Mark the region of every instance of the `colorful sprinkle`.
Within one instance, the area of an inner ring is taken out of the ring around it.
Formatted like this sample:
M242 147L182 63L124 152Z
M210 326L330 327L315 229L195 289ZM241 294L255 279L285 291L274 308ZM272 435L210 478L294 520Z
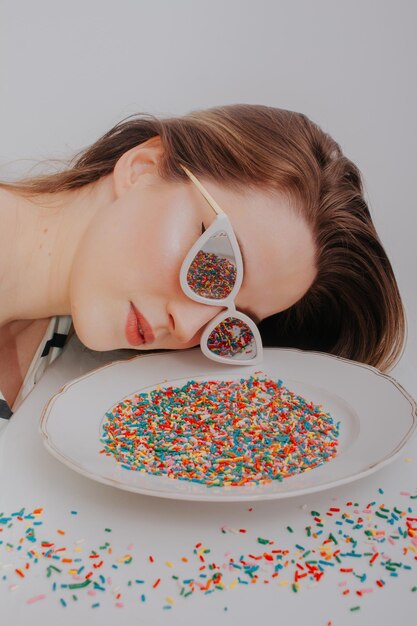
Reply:
M40 594L38 595L33 597L27 600L27 604L32 604L39 601L43 600L47 597L46 596L45 594Z

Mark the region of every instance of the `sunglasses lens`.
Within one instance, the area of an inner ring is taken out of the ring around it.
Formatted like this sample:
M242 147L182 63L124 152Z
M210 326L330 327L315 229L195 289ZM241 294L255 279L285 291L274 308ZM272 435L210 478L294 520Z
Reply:
M197 295L215 300L226 298L231 292L236 282L237 268L236 260L233 251L228 235L223 231L219 231L207 240L194 258L188 269L187 276L187 281L190 288Z
M256 341L253 333L249 326L241 319L233 317L228 317L215 327L207 339L207 346L211 352L221 357L239 360L247 360L255 358L257 355Z

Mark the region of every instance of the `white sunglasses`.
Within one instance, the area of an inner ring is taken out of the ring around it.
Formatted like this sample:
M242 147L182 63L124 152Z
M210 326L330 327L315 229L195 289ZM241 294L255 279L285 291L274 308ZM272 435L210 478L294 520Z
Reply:
M237 365L252 365L262 361L262 340L256 324L245 314L236 310L234 301L243 281L243 263L239 246L229 218L199 181L185 166L181 165L182 168L215 212L216 216L214 221L197 240L184 259L180 272L180 284L185 294L194 301L214 306L224 306L228 309L221 312L208 323L201 336L200 344L202 352L209 358L222 363Z

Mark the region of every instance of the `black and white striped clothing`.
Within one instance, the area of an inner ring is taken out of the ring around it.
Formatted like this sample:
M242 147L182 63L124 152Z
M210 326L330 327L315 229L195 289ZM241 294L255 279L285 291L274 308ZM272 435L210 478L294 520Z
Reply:
M72 330L72 320L71 316L52 317L50 322L29 367L13 406L10 407L2 394L0 388L0 418L5 419L9 419L38 381L47 367L59 356L66 341Z

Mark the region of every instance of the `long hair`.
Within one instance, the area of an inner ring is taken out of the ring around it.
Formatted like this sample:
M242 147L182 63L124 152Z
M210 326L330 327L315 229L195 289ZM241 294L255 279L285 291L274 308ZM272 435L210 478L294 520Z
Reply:
M265 345L284 346L323 351L372 365L384 370L391 368L404 350L406 322L404 309L392 267L376 231L367 205L364 199L361 173L355 164L344 156L338 143L305 115L297 112L261 105L235 104L194 111L184 116L162 118L142 112L125 118L89 147L76 154L62 171L24 178L16 182L3 182L0 186L34 197L38 194L50 194L80 188L112 172L117 161L123 153L153 137L160 136L164 150L158 165L160 177L166 181L189 181L179 164L185 164L197 177L201 176L232 189L246 186L283 192L291 199L294 207L310 226L315 242L317 276L307 293L294 305L261 321L259 327Z

